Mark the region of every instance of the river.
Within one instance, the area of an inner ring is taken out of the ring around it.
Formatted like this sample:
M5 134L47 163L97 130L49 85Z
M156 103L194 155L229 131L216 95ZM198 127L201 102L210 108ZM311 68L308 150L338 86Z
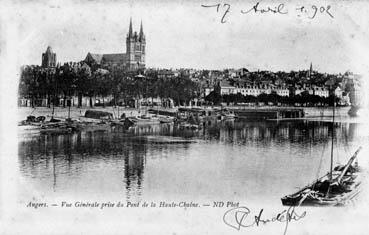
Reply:
M199 201L222 200L246 201L255 204L264 203L279 205L281 197L292 192L329 171L332 128L331 122L314 120L272 121L256 122L255 121L232 121L212 123L201 130L183 130L172 124L165 124L134 127L126 131L119 128L112 128L106 131L83 131L79 133L60 135L48 135L23 133L19 136L18 153L19 174L23 183L36 192L49 198L104 198L135 201L148 200L195 200ZM345 163L359 145L367 143L369 135L366 124L342 122L336 122L334 126L334 163ZM185 143L170 142L179 138L194 141ZM166 136L165 141L158 141L162 136Z

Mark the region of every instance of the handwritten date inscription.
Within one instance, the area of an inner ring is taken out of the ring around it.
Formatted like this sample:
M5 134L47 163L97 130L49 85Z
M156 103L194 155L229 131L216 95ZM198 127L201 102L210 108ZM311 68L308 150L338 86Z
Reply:
M299 6L295 7L291 12L288 8L284 3L280 3L275 5L263 5L259 2L258 2L252 6L248 8L242 9L235 9L236 13L238 12L243 15L250 14L258 14L263 15L267 14L284 15L288 14L292 12L298 17L305 17L309 19L313 19L320 15L329 17L334 18L331 7L330 5L322 6L311 5L307 6ZM229 16L231 14L235 11L230 3L217 3L219 4L214 4L208 5L204 4L200 7L207 8L215 8L217 13L220 15L220 23L226 23Z

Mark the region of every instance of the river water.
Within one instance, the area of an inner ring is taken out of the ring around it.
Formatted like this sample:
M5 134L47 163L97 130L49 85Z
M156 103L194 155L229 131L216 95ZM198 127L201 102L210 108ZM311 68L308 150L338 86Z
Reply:
M172 124L164 124L148 126L140 126L125 130L113 127L104 131L83 131L79 133L60 135L50 135L23 133L19 135L18 154L19 171L23 183L40 195L45 195L49 198L61 198L68 197L78 199L104 198L135 201L146 200L172 200L205 201L225 200L244 201L255 204L263 203L280 205L280 198L295 191L328 171L330 166L330 156L332 128L331 122L320 120L269 121L259 122L237 120L212 123L200 130L183 130ZM369 133L365 124L345 122L337 122L334 126L334 162L344 164L359 146L368 142ZM181 144L178 139L192 140Z

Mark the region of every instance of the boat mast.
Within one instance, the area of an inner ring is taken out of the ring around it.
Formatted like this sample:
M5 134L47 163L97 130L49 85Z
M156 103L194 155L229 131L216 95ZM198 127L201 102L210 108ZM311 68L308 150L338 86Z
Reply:
M333 168L333 155L334 139L334 129L335 113L335 98L334 89L332 93L333 97L333 110L332 127L332 137L331 142L332 140L331 147L331 152L330 169L330 180L331 182L333 178L332 174Z
M332 123L332 127L331 146L331 154L330 165L329 182L328 191L327 189L326 197L329 197L330 192L331 188L331 184L333 181L333 174L332 176L333 168L333 155L334 137L334 127L335 109L335 96L333 86L332 84L332 88L333 104L333 112Z

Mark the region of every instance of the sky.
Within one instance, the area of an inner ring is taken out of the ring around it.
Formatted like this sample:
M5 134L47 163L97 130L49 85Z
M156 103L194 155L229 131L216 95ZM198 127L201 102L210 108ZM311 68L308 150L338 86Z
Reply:
M315 1L319 9L314 19L307 18L314 13L311 4L295 1L261 1L260 7L274 7L283 2L287 14L255 13L242 14L240 10L247 10L253 7L258 1L203 1L199 0L185 1L110 1L106 2L96 1L21 1L9 4L7 10L1 12L5 21L14 24L17 37L12 39L16 41L17 48L14 48L19 64L41 64L41 55L49 45L57 54L57 62L76 61L84 60L88 52L97 53L125 53L125 38L128 31L129 21L132 17L134 30L138 30L142 20L147 43L146 50L146 66L158 68L185 68L208 69L239 68L244 67L250 70L267 70L276 71L307 70L312 62L314 70L331 73L342 73L348 70L358 73L368 72L368 51L369 5L363 1ZM227 8L224 3L230 4L229 11L225 17L225 23L221 23L222 15ZM296 8L305 6L308 12L299 16ZM204 7L200 5L212 5L221 3L217 13L217 7ZM325 10L330 4L329 16Z

